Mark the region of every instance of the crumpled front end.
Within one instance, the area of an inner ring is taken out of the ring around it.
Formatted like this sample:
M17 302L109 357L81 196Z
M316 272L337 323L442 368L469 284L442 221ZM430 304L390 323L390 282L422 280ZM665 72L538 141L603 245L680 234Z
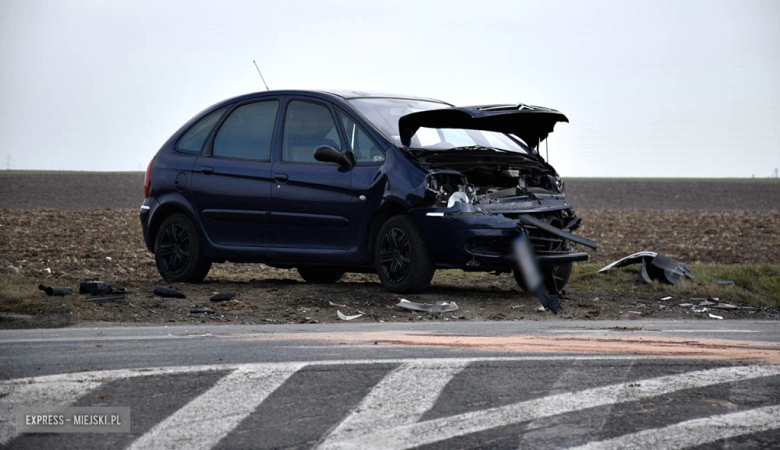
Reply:
M508 271L514 266L512 248L513 241L522 233L527 236L541 265L559 265L588 259L587 253L576 251L577 245L598 249L597 243L574 234L582 223L566 200L563 183L553 168L543 161L524 155L511 155L476 150L472 152L453 151L449 154L427 152L416 155L419 161L429 169L427 195L429 206L416 208L410 212L426 235L430 251L437 266L473 270L487 270Z

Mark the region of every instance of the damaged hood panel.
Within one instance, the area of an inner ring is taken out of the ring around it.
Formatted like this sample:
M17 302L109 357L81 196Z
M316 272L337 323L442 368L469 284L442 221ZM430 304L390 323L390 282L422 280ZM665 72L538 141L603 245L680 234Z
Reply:
M498 132L516 135L526 142L530 147L534 148L552 132L556 123L561 122L568 122L567 117L558 111L547 108L519 104L515 105L487 105L464 107L455 107L415 112L401 117L399 121L399 131L402 144L408 147L414 134L421 128L450 128L469 129Z

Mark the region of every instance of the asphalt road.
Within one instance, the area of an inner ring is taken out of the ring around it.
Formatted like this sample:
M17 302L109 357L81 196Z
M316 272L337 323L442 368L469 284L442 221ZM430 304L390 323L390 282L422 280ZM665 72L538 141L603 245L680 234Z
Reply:
M780 323L731 321L655 322L566 322L364 324L100 328L0 331L0 443L5 448L451 448L778 448L780 439ZM79 406L122 406L131 408L131 432L118 434L16 434L14 411L23 406Z

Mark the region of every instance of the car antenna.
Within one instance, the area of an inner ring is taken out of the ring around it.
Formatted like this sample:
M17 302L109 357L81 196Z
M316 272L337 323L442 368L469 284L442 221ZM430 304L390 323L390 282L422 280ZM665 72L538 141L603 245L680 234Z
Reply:
M270 91L267 84L264 79L260 70L255 60L253 60L253 62L265 86L268 92L269 91Z

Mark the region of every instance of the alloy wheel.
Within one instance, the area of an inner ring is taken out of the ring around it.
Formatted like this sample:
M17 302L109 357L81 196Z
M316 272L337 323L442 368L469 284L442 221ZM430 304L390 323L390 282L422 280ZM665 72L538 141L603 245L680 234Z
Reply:
M186 268L190 258L190 236L186 229L181 225L176 223L171 223L164 231L163 229L158 251L160 256L163 268L172 275L176 275L182 273Z
M405 232L398 228L390 228L383 237L380 252L380 261L382 270L385 277L393 283L397 283L403 281L408 275L411 269L411 246L408 238Z

